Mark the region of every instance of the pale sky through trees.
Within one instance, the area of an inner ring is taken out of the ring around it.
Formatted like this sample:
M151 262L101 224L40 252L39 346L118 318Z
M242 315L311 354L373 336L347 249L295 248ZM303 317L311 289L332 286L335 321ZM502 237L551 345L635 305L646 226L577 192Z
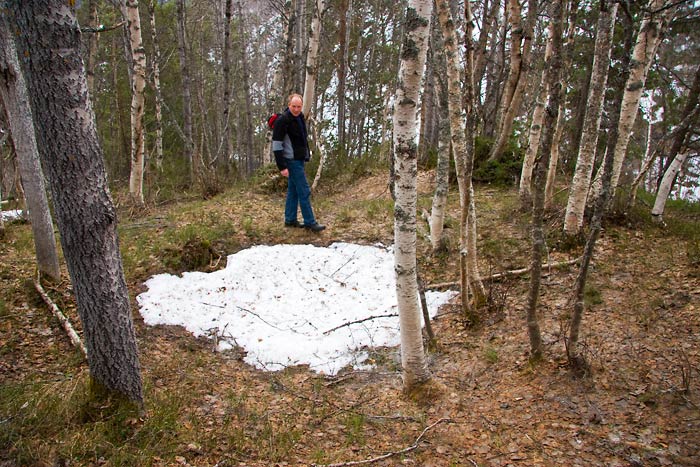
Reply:
M145 283L149 290L136 297L146 325L181 325L196 336L218 336L220 350L229 349L237 344L248 352L244 361L258 368L273 371L300 364L308 364L312 370L332 375L348 365L358 368L366 365L367 348L399 345L398 311L395 287L393 252L391 248L343 243L335 243L326 248L309 245L259 245L228 256L226 268L211 273L185 272L181 277L164 273L154 276ZM457 293L449 292L426 292L431 317L436 315L438 307ZM393 316L363 320L384 315Z

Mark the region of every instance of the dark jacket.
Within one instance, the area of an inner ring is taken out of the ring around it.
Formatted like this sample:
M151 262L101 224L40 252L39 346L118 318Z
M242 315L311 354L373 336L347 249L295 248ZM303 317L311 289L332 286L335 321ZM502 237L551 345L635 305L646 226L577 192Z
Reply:
M276 163L280 171L287 168L287 160L290 159L305 161L309 161L309 151L308 147L306 126L303 114L295 118L287 108L275 121L272 136L272 149L274 153Z

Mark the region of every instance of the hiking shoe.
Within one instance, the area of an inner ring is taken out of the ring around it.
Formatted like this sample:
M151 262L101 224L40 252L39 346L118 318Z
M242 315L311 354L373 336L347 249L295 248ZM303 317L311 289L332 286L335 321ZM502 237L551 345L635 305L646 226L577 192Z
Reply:
M307 225L303 225L304 228L312 231L313 232L319 232L325 229L326 228L325 226L318 223L314 223L314 224Z
M302 227L302 225L296 220L292 221L285 221L285 227L296 227L294 228Z

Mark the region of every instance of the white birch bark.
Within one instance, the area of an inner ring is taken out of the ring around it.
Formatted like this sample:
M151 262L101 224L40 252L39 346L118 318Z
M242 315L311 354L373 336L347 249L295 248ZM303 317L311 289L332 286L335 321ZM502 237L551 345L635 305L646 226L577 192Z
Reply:
M688 151L685 151L676 155L666 172L665 172L659 187L651 213L654 219L661 222L666 202L673 186L674 182L684 163L688 155Z
M528 81L528 75L530 68L530 58L535 24L537 17L537 1L529 0L528 11L524 25L521 24L521 8L518 0L510 0L511 34L511 69L499 112L499 119L497 137L491 152L489 160L497 160L501 156L511 134L514 120L520 109L525 86Z
M583 124L583 128L576 165L566 209L564 231L568 235L574 235L581 231L583 224L587 194L593 170L602 112L612 45L612 36L618 5L614 3L607 8L600 11L597 26L597 31L586 111Z
M318 136L317 126L312 119L311 111L314 106L318 56L320 36L322 23L321 18L325 10L326 6L325 0L316 0L311 23L309 42L306 60L306 75L304 83L304 89L302 111L307 121L313 128L314 142L320 154L320 159L317 171L312 184L312 191L315 190L320 179L325 162L326 157L324 145L319 141Z
M317 66L320 36L321 30L321 18L325 10L325 0L315 0L315 6L311 23L308 50L306 60L306 75L303 96L303 102L302 111L306 119L310 119L310 114L315 98L315 91L317 72Z
M540 89L533 112L528 139L528 145L522 166L519 187L519 195L521 204L524 209L529 207L532 199L531 187L532 181L532 174L535 160L539 147L544 119L545 100L548 94L548 90L545 82L546 70L542 70ZM551 41L551 34L547 41L544 60L546 64L551 55L552 39Z
M155 93L155 103L156 135L155 147L156 157L156 165L159 170L162 169L163 155L163 137L162 114L162 96L160 82L160 60L161 58L156 26L155 11L156 0L150 0L149 7L151 34L153 49L152 69L153 73L153 85Z
M143 121L145 102L144 92L146 83L146 57L142 39L138 0L126 0L126 10L131 52L133 59L132 99L131 104L131 166L129 187L132 198L139 203L144 203L143 189L144 167L144 151L145 143Z
M32 229L38 270L55 281L60 280L60 269L55 235L47 197L44 176L40 165L34 125L25 81L17 58L15 42L5 22L0 20L0 97L6 111L17 157L20 174Z
M561 100L557 122L553 140L545 188L545 208L550 209L553 200L555 183L560 151L560 145L565 123L566 96L566 92L568 80L568 72L561 77L561 83L563 91L563 95ZM569 13L570 17L566 43L564 46L563 70L568 70L571 66L573 53L571 50L576 36L575 33L576 24L574 7Z
M447 102L447 91L438 84L440 123L438 146L437 163L435 179L435 188L429 220L430 230L430 239L433 252L442 251L445 247L445 242L443 234L444 228L445 209L447 204L447 197L449 190L449 168L451 151L450 138L450 127L448 119Z
M663 8L666 0L652 0L648 6L633 50L629 76L627 80L623 97L618 124L618 138L615 145L613 155L614 159L611 183L611 199L614 198L615 190L618 184L627 148L638 111L639 102L644 89L647 75L652 62L662 38L662 33L672 8ZM602 181L599 169L593 183L592 192L588 197L597 198L600 194Z
M465 314L474 318L470 305L468 293L470 287L474 297L475 304L483 303L485 299L485 291L481 282L476 263L476 218L471 173L470 169L473 165L473 144L469 146L465 129L466 125L462 116L462 88L456 48L456 35L454 29L454 24L447 0L435 0L437 11L443 34L443 44L447 67L448 109L452 144L460 192L460 204L462 212L460 224L460 254L461 288L462 307ZM467 81L471 83L471 70L467 70Z
M417 114L420 85L424 70L432 5L430 0L409 0L406 17L394 111L394 128L395 188L396 197L394 217L396 292L399 311L401 342L401 355L404 390L409 391L431 379L424 353L421 329L421 315L418 292L416 262L417 146L416 142Z

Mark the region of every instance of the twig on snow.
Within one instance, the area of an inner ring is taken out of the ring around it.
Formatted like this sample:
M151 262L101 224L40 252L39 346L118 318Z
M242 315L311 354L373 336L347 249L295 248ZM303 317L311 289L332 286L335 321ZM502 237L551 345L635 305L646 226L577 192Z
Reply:
M341 328L355 324L362 323L362 322L374 319L392 317L396 317L399 315L395 313L393 314L389 314L372 316L351 322L347 322L343 324L323 332L324 335L327 335Z
M87 358L87 352L86 348L75 330L66 316L51 299L45 291L40 282L40 274L37 274L37 277L34 283L36 289L44 301L49 307L54 315L61 323L64 329L67 333L72 344L80 349Z
M410 452L416 449L419 445L426 433L437 425L444 422L451 422L452 420L448 418L441 418L424 429L412 445L400 450L389 452L383 455L376 457L360 461L354 461L329 464L311 464L315 467L343 467L360 465L364 465L377 462L398 455Z

